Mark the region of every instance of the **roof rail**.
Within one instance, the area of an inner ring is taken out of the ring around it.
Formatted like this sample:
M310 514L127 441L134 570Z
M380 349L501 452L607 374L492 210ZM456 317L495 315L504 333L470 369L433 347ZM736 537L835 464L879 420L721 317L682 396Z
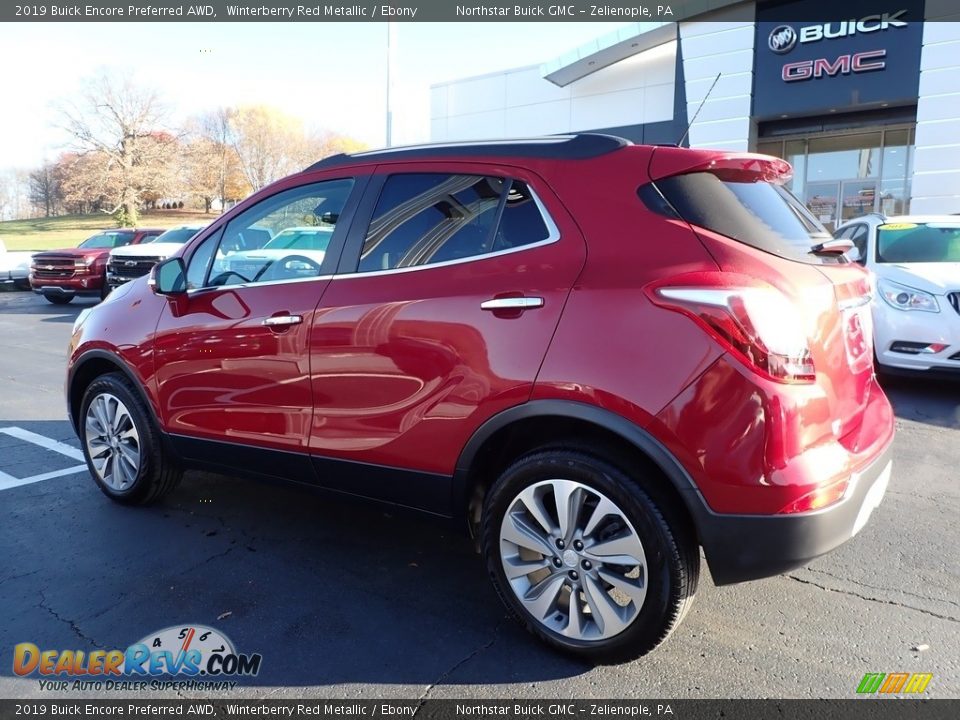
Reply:
M306 168L305 172L325 169L364 160L409 160L455 156L499 156L510 155L524 157L558 159L586 159L600 156L632 144L629 140L617 136L595 133L574 134L524 138L458 142L448 142L395 147L349 154L339 154L328 157Z

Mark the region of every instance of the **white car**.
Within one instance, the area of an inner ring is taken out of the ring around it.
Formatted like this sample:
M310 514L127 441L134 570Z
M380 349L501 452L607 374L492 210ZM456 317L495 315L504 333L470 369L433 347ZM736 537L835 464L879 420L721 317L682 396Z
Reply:
M184 244L207 225L201 224L189 224L171 228L154 238L135 245L129 245L118 247L110 251L106 279L110 291L125 283L148 274L154 265L179 251Z
M30 263L34 252L24 251L7 251L2 239L0 239L0 284L12 283L19 289L30 289L29 281Z
M330 240L334 230L333 226L307 226L287 228L277 233L264 245L257 249L234 252L221 256L214 264L211 276L211 284L239 284L256 281L291 279L318 275Z
M889 217L873 214L844 223L836 229L833 237L852 241L859 252L859 262L872 272L874 286L873 313L875 354L879 370L954 371L960 376L960 216L907 216Z

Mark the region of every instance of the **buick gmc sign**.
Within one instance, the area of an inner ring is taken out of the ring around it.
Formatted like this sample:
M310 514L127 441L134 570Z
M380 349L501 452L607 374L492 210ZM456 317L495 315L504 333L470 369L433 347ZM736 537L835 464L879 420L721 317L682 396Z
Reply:
M757 12L757 34L755 47L754 116L760 118L808 115L824 111L839 111L915 102L918 90L923 11L923 0L852 1L842 3L842 9L837 9L838 2L797 0L790 2L759 4ZM804 21L793 21L795 17L809 18ZM846 18L836 18L841 12Z
M789 25L780 25L771 32L768 43L771 50L778 53L789 52L798 42L802 44L828 39L842 38L859 33L864 34L887 30L887 29L907 27L908 23L904 18L908 11L902 8L899 12L867 16L858 20L853 20L807 25L796 31Z
M886 69L886 49L857 53L839 55L832 61L826 58L820 58L784 64L782 68L781 76L784 81L788 82L826 77L832 77L839 74L859 73Z

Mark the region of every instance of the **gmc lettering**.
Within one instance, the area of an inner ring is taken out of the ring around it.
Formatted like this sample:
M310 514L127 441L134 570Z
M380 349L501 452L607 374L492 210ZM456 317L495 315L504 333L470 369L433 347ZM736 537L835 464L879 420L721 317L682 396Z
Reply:
M841 55L835 61L831 62L825 58L821 58L785 64L782 69L782 79L786 82L790 82L855 73L883 70L886 65L886 49Z

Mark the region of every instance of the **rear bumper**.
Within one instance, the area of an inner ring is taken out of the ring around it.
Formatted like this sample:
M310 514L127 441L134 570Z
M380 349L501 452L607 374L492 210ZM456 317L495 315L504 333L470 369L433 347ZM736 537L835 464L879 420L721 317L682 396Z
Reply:
M843 500L823 510L793 515L738 515L714 513L704 506L697 520L698 531L715 585L724 585L778 575L801 566L813 559L834 550L860 531L884 496L890 476L892 449L889 443L881 453L851 476L850 486Z

